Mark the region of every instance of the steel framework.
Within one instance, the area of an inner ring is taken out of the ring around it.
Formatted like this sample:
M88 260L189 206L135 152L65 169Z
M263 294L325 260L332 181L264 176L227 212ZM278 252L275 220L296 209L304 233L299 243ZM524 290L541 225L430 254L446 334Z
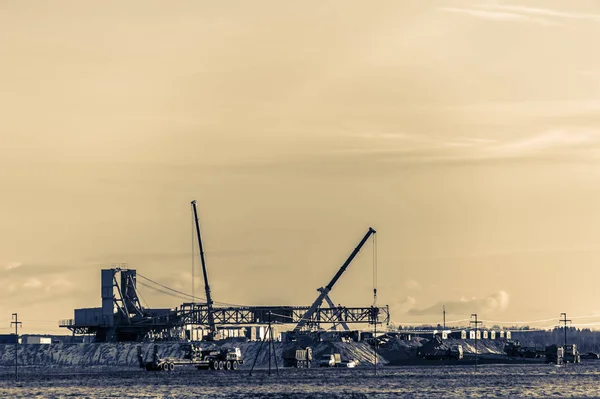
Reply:
M268 324L268 316L271 312L271 322L282 324L297 324L309 310L310 306L260 306L256 307L235 307L221 308L213 307L212 312L215 324L220 325L235 325ZM321 307L305 322L312 327L318 327L322 324L337 324L341 322L349 324L374 324L374 320L379 324L389 324L389 307ZM184 303L177 312L178 318L183 325L209 325L209 312L206 304L196 303Z

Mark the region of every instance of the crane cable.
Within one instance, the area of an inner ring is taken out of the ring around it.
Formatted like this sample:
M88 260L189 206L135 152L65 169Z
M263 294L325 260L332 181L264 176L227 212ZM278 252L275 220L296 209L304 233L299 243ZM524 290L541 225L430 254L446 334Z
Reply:
M192 228L191 241L191 247L192 267L192 297L195 297L195 248L194 241L195 217L193 211L193 204L191 208L192 223L191 228Z
M377 233L373 234L373 297L374 295L373 307L377 306Z

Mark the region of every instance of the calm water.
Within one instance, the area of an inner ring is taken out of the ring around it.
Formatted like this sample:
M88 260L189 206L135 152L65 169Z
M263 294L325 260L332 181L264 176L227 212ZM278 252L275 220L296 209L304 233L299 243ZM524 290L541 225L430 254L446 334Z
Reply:
M516 397L600 397L600 362L590 362L585 364L560 367L548 365L501 365L469 366L391 367L378 370L377 377L369 368L337 369L281 370L279 376L274 373L270 377L265 370L256 371L250 378L247 370L235 372L215 372L181 368L171 372L148 372L137 369L120 369L94 368L86 369L62 368L45 369L33 368L23 369L19 384L14 383L13 369L0 368L0 398L156 398L194 398L199 397L222 398L246 397L263 398L297 397L320 398L376 398L399 397L415 398Z

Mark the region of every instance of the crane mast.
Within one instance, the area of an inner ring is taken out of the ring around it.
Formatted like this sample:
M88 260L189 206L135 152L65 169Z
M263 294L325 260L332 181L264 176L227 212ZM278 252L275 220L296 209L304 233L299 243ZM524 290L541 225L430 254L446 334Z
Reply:
M328 295L331 290L341 276L359 252L371 235L377 233L371 226L368 231L351 254L340 268L336 274L325 288L321 288L318 290L320 293L316 300L295 327L293 331L296 332L300 331L307 323L321 305L323 301Z
M202 241L201 236L198 216L197 211L196 201L194 200L191 202L192 206L194 215L196 231L198 241L200 257L202 266L204 280L205 286L205 293L207 302L207 306L208 310L207 314L209 329L209 333L207 339L212 340L216 337L217 333L216 325L215 325L213 313L213 304L210 287L209 285Z

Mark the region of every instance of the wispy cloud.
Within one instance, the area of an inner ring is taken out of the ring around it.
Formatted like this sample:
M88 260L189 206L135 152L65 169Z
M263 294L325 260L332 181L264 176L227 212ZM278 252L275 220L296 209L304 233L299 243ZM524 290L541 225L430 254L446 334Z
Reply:
M42 282L36 278L32 278L34 277L30 278L23 284L24 289L25 288L38 288L42 286Z
M444 305L448 314L468 314L476 312L489 313L503 311L508 308L510 301L510 296L506 291L501 290L493 294L483 298L462 298L459 300L440 301L432 306L420 309L415 308L409 309L407 313L412 316L435 315L439 315Z
M5 264L4 267L5 270L9 270L17 268L23 265L19 262L9 262Z
M496 21L507 21L530 22L542 25L555 25L555 23L546 19L533 17L524 13L504 11L488 10L476 8L445 7L444 7L437 9L443 12L458 13L478 18Z
M420 289L421 287L421 286L417 281L410 279L405 282L405 287L408 289Z
M600 133L591 130L567 127L563 128L559 127L541 131L537 133L508 139L491 139L472 137L460 137L448 139L440 137L427 137L420 141L415 136L411 139L402 138L392 143L385 137L380 137L373 134L370 138L370 148L354 149L349 152L378 154L382 157L389 157L396 153L395 159L399 161L416 162L482 161L489 160L540 158L549 156L560 157L572 157L579 160L583 152L589 152L600 147Z
M499 10L498 13L506 13L523 16L530 15L568 19L585 20L600 22L600 14L586 13L577 13L561 11L551 9L513 5L505 5L496 4L492 5L480 5L475 7L488 10Z

